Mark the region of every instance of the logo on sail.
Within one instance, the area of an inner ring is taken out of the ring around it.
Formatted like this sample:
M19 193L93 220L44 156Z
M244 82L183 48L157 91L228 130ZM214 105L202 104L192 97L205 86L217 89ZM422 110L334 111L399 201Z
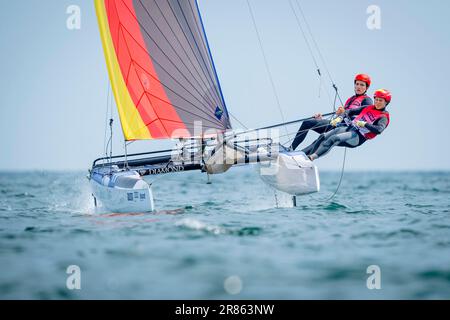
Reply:
M223 111L218 105L215 110L215 115L218 120L221 120L223 113Z

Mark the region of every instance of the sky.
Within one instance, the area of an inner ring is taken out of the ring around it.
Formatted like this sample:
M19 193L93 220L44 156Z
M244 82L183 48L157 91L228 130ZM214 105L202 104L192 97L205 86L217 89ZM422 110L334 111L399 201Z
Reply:
M372 75L373 84L369 92L381 87L389 89L393 95L390 126L382 135L358 148L347 151L346 170L450 170L450 105L446 90L450 71L450 44L449 1L433 0L426 1L384 0L307 1L303 0L301 4L327 66L344 100L353 94L353 76L359 72ZM108 77L98 30L93 1L43 0L0 1L0 170L87 170L94 159L103 154L108 86ZM199 4L220 81L229 112L248 127L259 127L281 122L282 118L274 96L248 8L245 0L200 0ZM307 117L317 112L331 112L332 104L325 90L332 94L330 82L321 63L324 87L319 98L319 81L314 64L287 0L250 0L285 120L292 120ZM321 169L340 170L344 149L336 148L331 153L316 162ZM69 16L66 11L71 4L81 8L81 29L69 30L65 24ZM380 7L381 29L371 31L366 24L369 15L367 9L371 4ZM167 145L168 141L145 141L132 144L128 152L154 150ZM123 138L115 111L114 152L123 152ZM317 133L311 132L307 142L317 137Z

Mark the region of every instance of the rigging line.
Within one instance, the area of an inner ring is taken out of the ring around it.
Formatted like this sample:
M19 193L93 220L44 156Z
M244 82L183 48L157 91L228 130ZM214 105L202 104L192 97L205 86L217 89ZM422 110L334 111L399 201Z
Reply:
M323 86L326 93L330 101L332 100L330 94L324 84L322 80L322 76L321 69L316 58L306 34L304 28L303 28L297 13L294 7L292 0L289 0L289 3L300 31L306 44L312 59L315 65L319 78L319 96L320 98L320 94L322 86Z
M290 143L294 140L298 133L306 132L311 130L319 128L326 127L330 125L329 123L326 124L318 126L315 126L312 128L300 130L297 130L293 132L279 136L279 138L283 138L292 135L292 138L291 138L280 144L283 145L287 145L285 144ZM332 116L327 116L329 117L325 117L325 120L328 120L332 118Z
M326 62L317 43L313 34L311 28L299 2L299 0L295 0L307 28L310 36L317 51L326 71L329 78L332 83L333 87L336 92L341 103L343 105L342 99L341 98L338 92L338 89L332 77Z
M345 168L347 152L347 147L344 147L344 155L342 163L341 173L338 185L336 189L332 195L327 199L324 201L330 201L335 197L339 190L343 179ZM340 96L338 94L337 87L336 89L336 92L334 106L335 109L336 101L336 97Z
M252 20L257 36L264 61L266 69L267 72L269 77L273 92L275 96L278 108L283 122L286 122L281 106L277 91L275 86L268 62L262 43L261 37L259 33L254 15L250 4L249 0L246 0L251 16ZM287 131L286 126L285 129Z
M199 77L200 81L195 77L190 68L184 63L184 58L183 60L177 51L169 40L155 21L148 10L143 3L142 0L138 0L144 9L148 16L156 26L158 30L176 55L195 80L196 80L197 84L201 86L200 82L202 83L203 87L202 89L205 90L205 97L207 96L211 104L217 103L214 97L209 93L208 86L205 82L204 78L207 78L203 71L204 79L200 74L193 62L190 58L183 46L164 15L156 2L155 3L161 13L162 16L168 25L174 36L183 50L187 57L193 68L196 72ZM189 46L191 44L188 42Z
M287 134L281 135L280 138L286 137L292 135L299 133L305 132L316 129L329 126L331 125L328 123L323 125L318 126L314 126L314 127L308 129L298 130L291 132ZM294 139L295 139L295 135L294 137L290 141ZM329 119L324 119L327 120Z
M320 68L313 52L310 44L307 38L304 30L300 22L300 20L296 12L292 3L292 0L289 0L289 3L293 13L296 19L297 23L298 26L301 31L302 34L309 51L314 63L316 67L316 71L317 71L319 76L321 76L321 73Z
M290 133L291 134L283 135L282 135L278 138L283 138L292 135L293 137L282 143L283 146L287 144L292 142L295 138L297 133L312 130L312 128L310 129L305 129ZM314 129L319 128L325 127L329 125L328 123L327 125L325 125L314 127Z
M179 73L192 87L198 94L201 97L206 100L204 96L202 94L189 80L181 71L176 65L167 55L146 29L138 19L137 21L140 27L147 35L156 46L163 55L172 65ZM120 27L127 32L128 35L135 41L137 45L141 48L150 56L151 56L148 52L146 48L142 48L133 36L123 24L120 24ZM155 58L152 58L152 61L159 65L167 74L173 78L168 71L164 68L162 66ZM132 11L128 8L128 6L124 3L125 7L129 10L130 14L133 15ZM188 92L191 92L186 89Z
M125 161L125 167L128 171L130 169L128 163L128 155L127 144L127 140L124 140L124 149L125 153L124 151Z
M344 151L344 156L342 164L341 173L337 188L336 189L332 195L327 199L324 201L331 201L337 194L340 188L341 184L342 183L345 169L347 152L347 148L345 146Z
M336 104L338 96L338 92L336 87L336 89L333 105L333 111L337 112L336 111Z
M279 136L281 137L285 137L295 133L299 133L312 130L315 129L324 127L329 126L330 126L330 123L326 123L328 124L323 124L319 126L315 126L311 128L307 129L299 130L294 131L290 133ZM324 119L324 120L328 120L332 118L331 117L329 118Z
M107 120L107 126L111 127L110 128L110 137L109 137L106 149L106 155L108 158L108 147L109 149L109 162L111 162L111 160L113 149L113 129L112 125L114 120L113 119L113 105L114 101L113 97L112 90L110 91L109 106L110 118L108 122Z
M341 170L340 178L338 182L338 185L333 193L330 197L323 199L315 199L319 202L328 202L334 199L338 192L342 183L345 170L346 161L347 151L348 148L346 146L344 149L344 155Z
M108 83L107 88L107 100L105 118L105 124L104 139L104 143L103 150L105 153L106 156L107 154L107 132L108 124L109 106L110 93L111 85L110 87L109 77L107 80Z
M333 88L335 91L335 99L333 108L335 109L336 103L336 97L339 98L341 105L345 105L344 104L339 94L338 89L338 88L335 83L324 58L314 37L308 22L300 5L299 0L296 0L297 5L301 13L306 25L316 49L317 50L328 75L329 78L332 83ZM344 156L343 160L340 180L338 186L336 190L333 194L328 200L328 201L332 199L337 193L340 187L344 173L346 160L347 148L345 148Z
M320 49L317 43L313 34L310 26L308 22L300 4L299 0L295 0L298 8L301 14L307 28L310 36L312 40L322 62L329 77L331 82L334 84L334 80L333 79L326 63L324 59Z
M109 121L110 133L110 137L108 143L109 145L110 143L110 150L109 159L109 163L113 162L112 161L113 147L113 125L112 110L111 112L111 117ZM110 173L111 175L112 168L111 166L110 169ZM111 107L112 109L112 106Z
M110 155L109 155L106 153L105 161L106 159L108 162L112 162L110 160ZM107 143L106 148L109 148L111 141L111 135L110 138L109 138Z
M301 122L312 119L315 117L313 116L305 118L281 123L269 126L252 129L234 134L237 135L235 136L239 135L255 131L262 130L270 129L279 127L284 126L285 126ZM334 112L330 112L332 113L328 113L321 115L324 117L334 115Z
M243 128L247 130L249 128L247 127L236 117L230 112L228 112L232 118L238 122Z

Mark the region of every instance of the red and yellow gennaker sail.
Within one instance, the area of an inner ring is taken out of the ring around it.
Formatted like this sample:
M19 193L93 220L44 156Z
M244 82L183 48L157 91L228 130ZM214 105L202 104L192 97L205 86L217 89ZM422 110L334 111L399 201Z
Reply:
M192 0L94 0L110 79L118 108L125 140L157 139L198 136L208 130L215 129L221 131L231 128L229 117L219 83L196 1ZM194 131L194 123L201 121L202 132Z

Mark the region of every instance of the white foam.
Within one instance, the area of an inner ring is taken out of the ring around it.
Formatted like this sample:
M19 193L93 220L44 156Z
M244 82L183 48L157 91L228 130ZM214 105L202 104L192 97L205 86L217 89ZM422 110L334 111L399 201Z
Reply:
M186 218L178 221L174 224L177 226L185 227L186 228L196 230L202 230L215 234L223 234L227 231L219 226L209 225L201 221L191 218Z

